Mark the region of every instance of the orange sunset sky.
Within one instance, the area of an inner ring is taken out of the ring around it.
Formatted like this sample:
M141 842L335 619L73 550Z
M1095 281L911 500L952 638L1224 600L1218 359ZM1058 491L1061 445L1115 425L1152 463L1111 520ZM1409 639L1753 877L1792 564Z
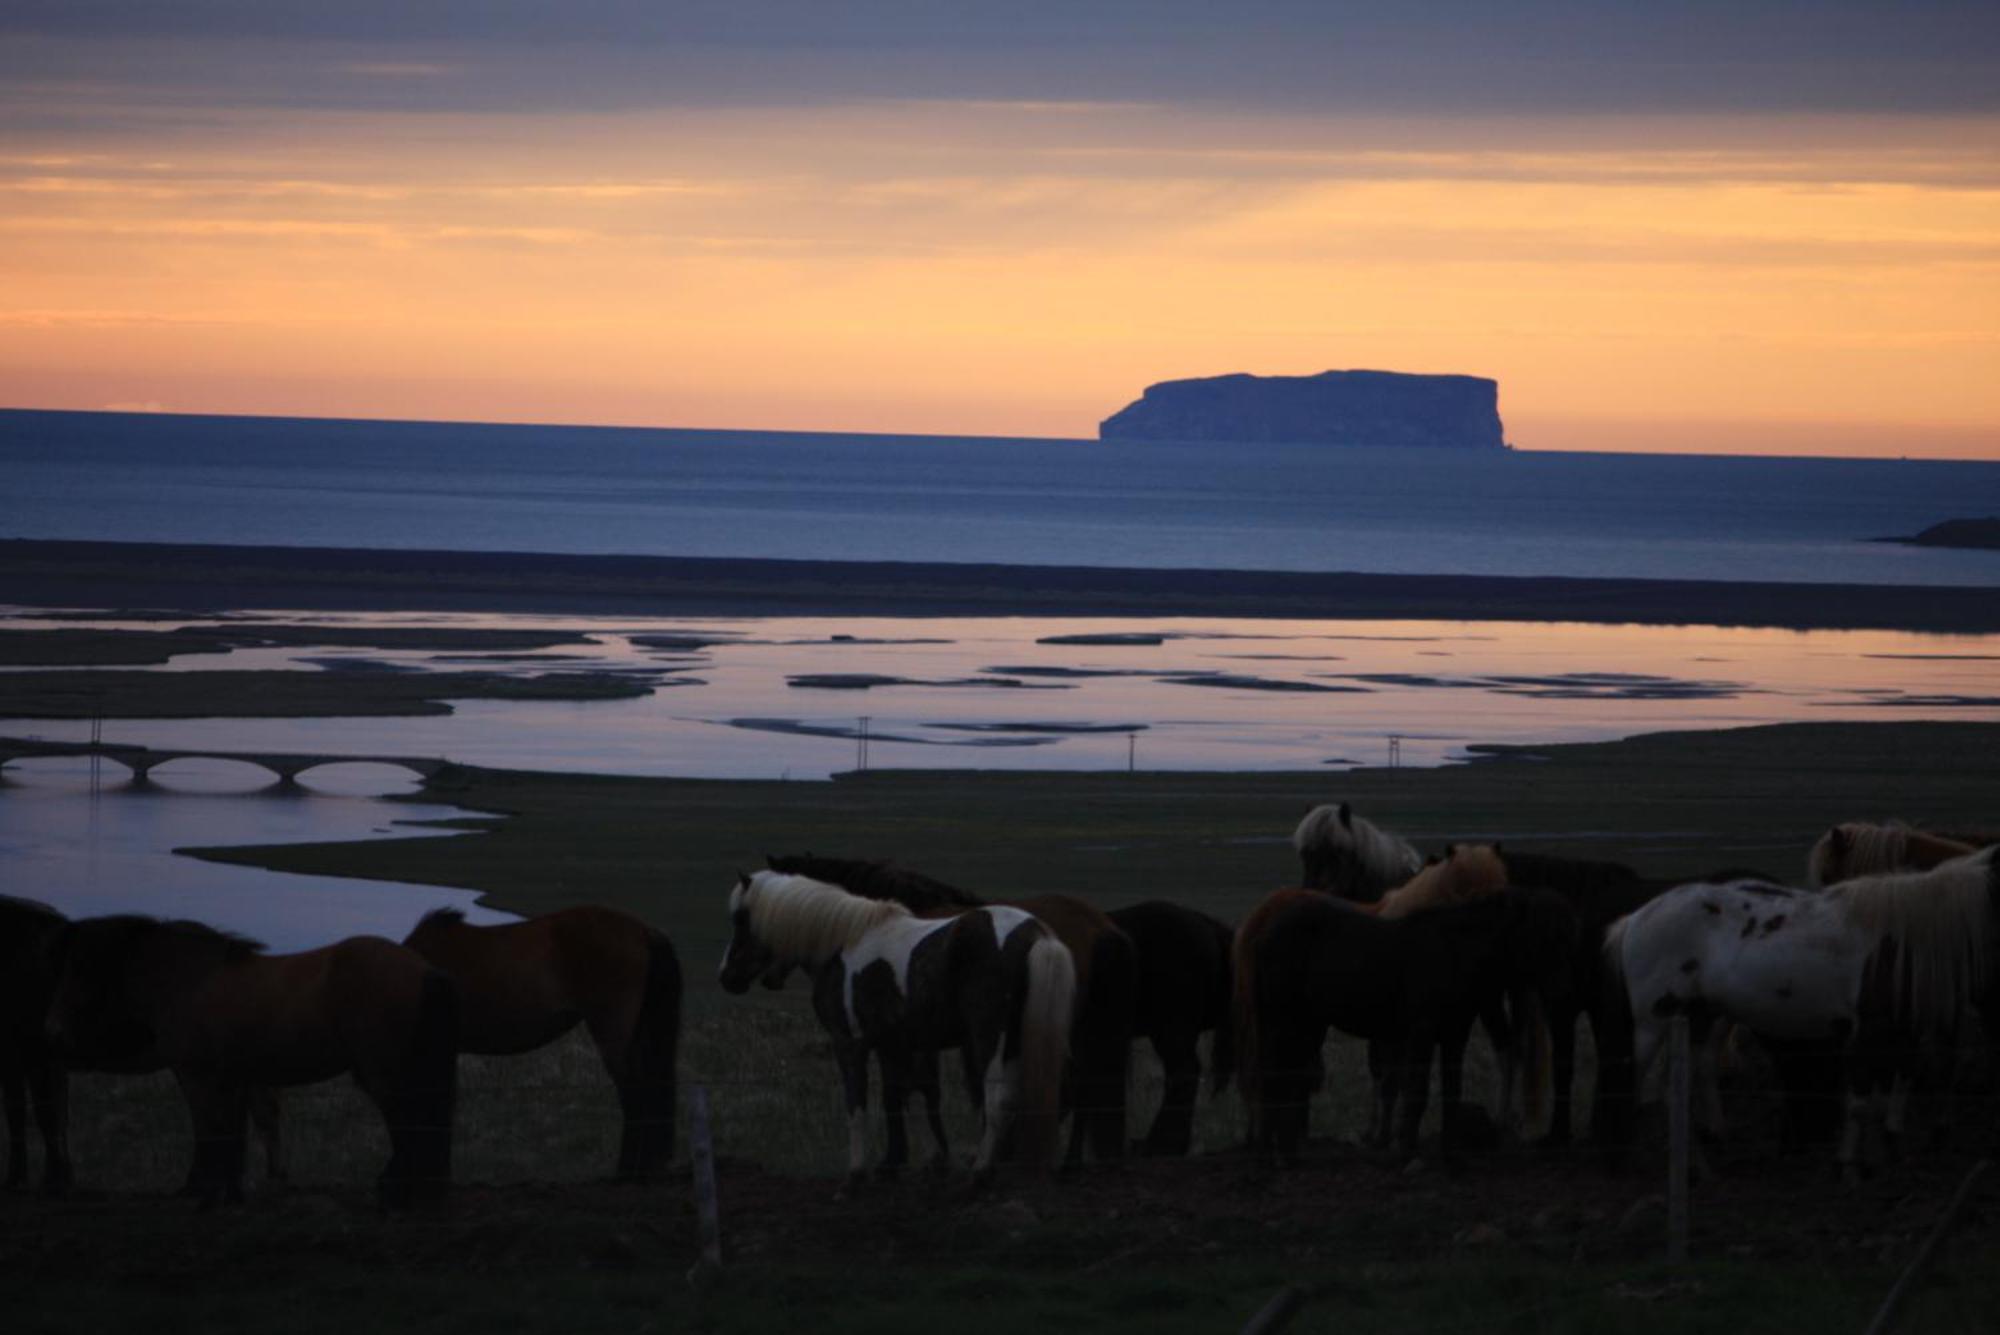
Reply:
M2000 457L2000 71L1990 6L1822 6L1682 6L1683 21L1654 31L1625 7L1436 5L1420 23L1385 5L1245 5L1260 21L1223 23L1212 5L998 7L900 4L704 6L353 6L334 17L218 2L170 6L20 4L0 20L0 406L1082 437L1149 382L1178 376L1364 367L1496 376L1509 437L1522 447Z

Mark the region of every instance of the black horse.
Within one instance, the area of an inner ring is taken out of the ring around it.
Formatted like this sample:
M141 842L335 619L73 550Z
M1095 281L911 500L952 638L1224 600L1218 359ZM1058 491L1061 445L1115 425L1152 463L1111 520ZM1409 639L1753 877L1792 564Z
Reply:
M1234 1069L1234 1027L1230 1016L1232 927L1198 910L1165 901L1152 900L1110 911L1108 916L1135 944L1140 965L1136 1031L1150 1042L1165 1071L1164 1099L1138 1152L1156 1157L1188 1154L1201 1073L1198 1042L1203 1032L1215 1031L1211 1062L1214 1090L1219 1092Z
M1566 901L1551 892L1509 890L1466 903L1387 920L1317 891L1279 890L1248 919L1237 940L1235 989L1242 1089L1251 1113L1253 1144L1266 1154L1294 1160L1307 1131L1310 1098L1323 1079L1320 1053L1329 1027L1379 1042L1387 1063L1377 1095L1384 1109L1401 1113L1394 1132L1400 1154L1412 1158L1427 1099L1433 1054L1439 1056L1443 1120L1441 1155L1455 1163L1464 1138L1462 1060L1472 1024L1505 994L1534 992L1552 1009L1569 991L1576 934L1575 916Z
M7 1187L18 1188L28 1179L28 1110L30 1099L44 1148L42 1184L50 1194L64 1191L73 1179L67 1141L67 1077L48 1045L44 1021L56 980L47 949L67 920L57 910L35 901L0 895L0 1084L8 1130Z
M1073 896L1042 894L990 901L892 862L807 855L767 856L771 870L810 877L868 898L896 900L920 915L943 914L996 904L1023 909L1042 921L1072 953L1077 973L1077 1002L1071 1038L1071 1061L1065 1101L1074 1118L1066 1162L1080 1163L1086 1142L1099 1160L1119 1159L1126 1149L1127 1073L1139 991L1139 964L1134 943L1105 913ZM936 1075L919 1070L912 1075L914 1086L929 1099L936 1084ZM902 1132L893 1120L890 1126L892 1152Z

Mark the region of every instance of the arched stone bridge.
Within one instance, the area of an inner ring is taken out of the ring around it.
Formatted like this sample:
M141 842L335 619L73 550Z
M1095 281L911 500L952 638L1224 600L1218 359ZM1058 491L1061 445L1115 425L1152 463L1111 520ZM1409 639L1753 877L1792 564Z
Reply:
M400 756L305 753L238 752L204 748L157 748L106 742L68 742L0 736L0 773L12 760L60 756L103 756L129 769L133 784L145 784L152 770L172 760L194 758L236 761L255 765L275 774L281 784L292 785L303 772L327 764L364 763L398 766L428 780L452 765L446 759Z

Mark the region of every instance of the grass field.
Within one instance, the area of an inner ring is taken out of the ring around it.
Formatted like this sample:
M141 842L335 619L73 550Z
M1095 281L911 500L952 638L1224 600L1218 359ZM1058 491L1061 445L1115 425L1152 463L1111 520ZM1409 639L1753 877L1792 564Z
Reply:
M711 981L727 930L721 905L735 869L784 850L888 857L989 895L1058 890L1108 906L1171 897L1231 920L1297 872L1286 836L1309 804L1339 798L1423 846L1496 837L1525 848L1628 861L1661 876L1746 864L1796 880L1809 842L1835 819L1899 816L1943 826L1991 828L2000 818L2000 725L1913 724L1798 725L1541 748L1466 767L1331 774L1012 774L877 772L825 784L682 781L459 770L424 795L504 817L460 838L209 851L204 856L294 870L478 888L497 906L530 913L587 901L628 907L672 934L688 977L682 1078L712 1089L730 1267L720 1289L697 1301L680 1278L696 1247L685 1180L632 1189L602 1182L616 1148L616 1107L586 1043L571 1040L528 1060L464 1060L455 1201L438 1216L382 1221L367 1207L369 1182L387 1147L364 1103L339 1084L300 1092L286 1103L294 1184L208 1216L167 1197L186 1166L185 1116L167 1079L77 1078L77 1200L0 1199L0 1292L10 1329L474 1329L1017 1329L1030 1322L1172 1330L1235 1329L1283 1283L1324 1285L1294 1330L1859 1330L1949 1193L1967 1156L1950 1151L1898 1166L1853 1192L1830 1187L1823 1159L1769 1160L1750 1089L1732 1105L1750 1124L1697 1201L1694 1266L1661 1270L1655 1172L1610 1177L1588 1162L1508 1149L1457 1175L1404 1173L1345 1143L1363 1124L1358 1048L1336 1042L1306 1164L1274 1177L1232 1153L1242 1129L1233 1093L1202 1106L1198 1160L1092 1168L1059 1183L1010 1181L981 1201L920 1176L834 1203L845 1138L830 1058L800 988L728 998ZM1908 1329L1987 1331L2000 1294L1992 1204L1980 1204ZM1157 1095L1144 1055L1134 1080L1135 1134ZM962 1146L974 1128L960 1099L951 1123Z

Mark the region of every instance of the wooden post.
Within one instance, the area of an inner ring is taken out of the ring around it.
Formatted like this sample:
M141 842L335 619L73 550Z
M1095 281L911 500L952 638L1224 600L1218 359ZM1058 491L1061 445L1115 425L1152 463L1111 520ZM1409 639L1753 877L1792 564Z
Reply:
M1670 1264L1683 1264L1687 1258L1689 1223L1690 1125L1691 1120L1690 1079L1691 1056L1689 1024L1686 1015L1678 1014L1671 1017L1669 1029L1669 1175L1667 1189L1668 1221L1668 1260Z
M690 1092L690 1140L693 1185L701 1242L701 1255L688 1274L688 1282L699 1292L706 1292L719 1277L721 1268L721 1241L714 1155L711 1133L708 1093L705 1086L696 1084Z
M1992 1167L1993 1160L1983 1159L1975 1164L1964 1179L1921 1249L1894 1286L1868 1328L1867 1335L1887 1335L1894 1329L1903 1308L1967 1206L1979 1181Z

